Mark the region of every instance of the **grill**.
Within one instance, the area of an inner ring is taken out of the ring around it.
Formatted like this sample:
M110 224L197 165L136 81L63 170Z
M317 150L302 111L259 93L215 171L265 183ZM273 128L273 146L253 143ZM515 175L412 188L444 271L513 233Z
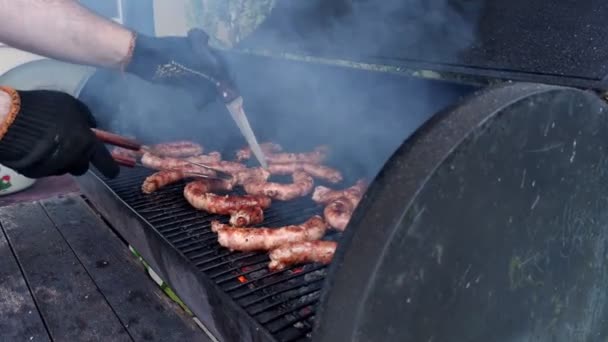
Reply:
M137 213L164 238L171 246L182 254L186 261L207 277L222 291L272 336L274 340L283 342L310 340L316 308L326 272L326 266L311 264L295 267L278 272L269 272L267 268L268 256L264 253L251 253L231 252L217 244L217 235L210 230L211 220L227 221L229 217L210 214L192 208L182 195L183 188L187 181L183 181L164 188L156 193L145 195L140 190L143 179L153 172L143 168L123 169L120 178L112 180L103 179L109 188L128 206ZM270 208L265 211L265 221L258 226L278 227L302 222L316 214L322 214L323 207L316 204L308 196L293 201L285 202L275 201ZM338 239L341 234L336 232L328 232L326 239ZM283 181L282 177L273 177L274 181ZM240 189L234 193L242 193Z
M581 340L586 332L589 340L606 340L606 307L601 298L607 272L600 257L605 255L604 220L588 208L606 204L599 185L607 183L599 165L607 159L601 137L607 135L605 107L576 92L517 82L474 94L478 87L506 80L564 85L606 92L607 69L602 48L608 45L607 36L599 33L608 4L517 0L507 2L491 1L367 1L281 1L257 30L226 55L246 103L247 112L258 139L279 142L289 151L326 143L340 159L345 175L347 186L358 176L377 175L344 236L329 235L342 243L331 268L309 265L269 274L265 253L232 253L220 247L209 227L212 219L228 220L192 209L182 196L183 181L152 195L142 195L139 186L150 171L139 169L125 170L119 179L108 181L93 172L79 178L82 190L94 206L167 282L213 334L221 341L307 341L315 325L315 341L369 340L376 341L480 340L511 341L515 335L537 340ZM73 84L58 89L72 89L96 113L100 128L135 136L144 143L184 139L198 140L211 150L230 151L240 135L221 103L200 109L189 94L156 86L131 76L99 70L88 80L82 90ZM74 67L52 65L36 69L37 61L3 84L37 89L68 80ZM322 209L307 198L285 203L275 202L266 213L266 226L299 223ZM521 172L533 184L522 191L521 180L509 184L507 175ZM571 143L577 159L545 173L543 165L562 165ZM540 102L554 93L567 103ZM527 286L513 290L513 274ZM561 135L546 135L554 123ZM471 96L465 104L456 102L463 96ZM581 252L568 254L565 262L565 248ZM556 107L570 111L559 114Z

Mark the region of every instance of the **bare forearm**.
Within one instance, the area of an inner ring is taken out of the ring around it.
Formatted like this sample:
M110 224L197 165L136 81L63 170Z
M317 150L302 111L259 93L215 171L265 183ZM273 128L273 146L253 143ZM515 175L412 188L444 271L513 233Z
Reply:
M99 16L85 8L76 1L70 0L0 0L0 41L11 46L34 53L65 61L102 67L118 68L124 63L128 55L133 35L131 31L112 21Z

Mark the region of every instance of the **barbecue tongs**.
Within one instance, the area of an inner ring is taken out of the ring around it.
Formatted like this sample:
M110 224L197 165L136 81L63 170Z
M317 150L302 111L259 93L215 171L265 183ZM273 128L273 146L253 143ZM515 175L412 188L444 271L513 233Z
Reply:
M109 132L93 128L91 128L97 138L102 142L129 150L136 151L145 152L147 148L136 140L131 139ZM184 159L180 159L187 163L206 169L213 172L213 174L207 174L190 171L187 172L190 176L211 179L232 180L232 175L200 163ZM120 165L132 168L133 167L137 166L149 168L138 161L138 160L116 155L112 155L113 159Z

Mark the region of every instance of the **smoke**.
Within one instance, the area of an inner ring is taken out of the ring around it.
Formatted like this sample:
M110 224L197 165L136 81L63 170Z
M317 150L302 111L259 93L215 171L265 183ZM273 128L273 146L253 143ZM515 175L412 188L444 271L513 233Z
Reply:
M230 60L249 106L249 112L255 128L266 139L272 139L295 150L306 150L317 144L329 144L334 152L334 163L342 169L351 170L353 175L362 174L372 177L379 171L389 157L413 132L436 112L472 90L468 88L377 72L278 59L254 58L240 55ZM452 62L475 41L475 23L481 9L479 2L438 0L388 0L380 1L362 0L358 1L283 1L278 3L271 16L254 34L240 44L244 48L277 52L294 52L359 61L364 60L397 62L407 59Z
M473 89L439 82L405 77L385 72L378 72L242 54L227 53L228 60L244 99L245 110L260 141L276 141L291 151L307 151L321 144L331 145L333 153L330 163L355 178L361 176L373 177L391 155L416 129L436 112ZM236 47L263 50L275 53L300 51L319 56L334 56L354 60L419 59L427 61L453 60L474 41L476 17L479 11L478 2L457 2L469 4L465 7L446 0L323 1L319 0L301 1L279 0L270 17L253 33ZM132 135L146 142L157 142L176 139L194 139L210 148L226 152L246 144L225 108L217 102L201 110L189 94L173 89L152 85L132 77L101 71L89 82L82 96L100 115L102 126L120 133Z
M345 55L351 58L383 57L447 61L455 57L475 41L477 23L482 7L482 1L474 0L351 0L325 1L321 0L299 1L284 0L277 3L273 13L252 36L241 42L241 46L256 49L276 49L310 51L320 54Z

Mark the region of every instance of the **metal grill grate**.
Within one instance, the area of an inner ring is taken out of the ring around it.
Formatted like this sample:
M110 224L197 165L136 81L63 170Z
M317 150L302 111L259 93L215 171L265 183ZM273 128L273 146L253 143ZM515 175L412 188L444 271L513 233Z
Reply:
M327 267L314 264L306 265L272 273L267 270L268 256L264 253L251 253L231 252L217 244L217 235L211 231L210 226L212 220L228 221L228 217L215 215L193 209L183 197L182 193L185 181L167 187L156 193L146 195L141 192L141 183L152 172L144 168L123 169L120 178L105 181L116 194L164 236L172 245L183 253L198 269L209 277L254 319L264 326L280 342L309 340L316 308ZM265 211L265 221L258 226L276 227L304 222L313 215L322 213L322 208L307 197L287 202L274 201L271 207ZM339 239L339 233L328 233L327 239Z

